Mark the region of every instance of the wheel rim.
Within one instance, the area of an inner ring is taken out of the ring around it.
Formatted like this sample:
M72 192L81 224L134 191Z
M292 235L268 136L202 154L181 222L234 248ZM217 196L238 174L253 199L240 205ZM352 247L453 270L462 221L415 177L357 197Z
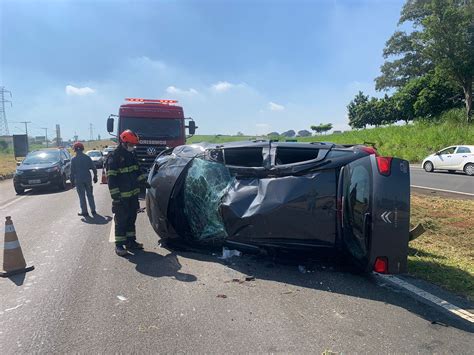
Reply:
M428 162L425 164L425 170L430 171L434 170L433 169L433 167L432 163Z
M468 165L466 168L466 173L469 175L474 175L474 165Z

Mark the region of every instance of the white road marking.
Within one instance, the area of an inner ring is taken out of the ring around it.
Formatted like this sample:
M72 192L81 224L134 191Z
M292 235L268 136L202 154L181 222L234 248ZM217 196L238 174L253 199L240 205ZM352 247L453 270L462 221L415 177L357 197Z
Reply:
M29 196L22 196L4 205L0 206L0 209L3 209L8 207L13 204L22 200L23 199L27 198Z
M109 241L110 243L114 243L115 241L115 226L114 219L112 219L111 228L109 236Z
M415 286L393 275L389 275L377 274L377 276L385 280L393 283L439 306L442 307L453 314L466 320L474 324L474 314L466 310L452 304L438 297Z
M469 193L456 191L450 190L441 189L429 187L414 185L409 185L412 187L422 189L437 191L451 193L455 194L459 194L471 196L474 196L474 193Z

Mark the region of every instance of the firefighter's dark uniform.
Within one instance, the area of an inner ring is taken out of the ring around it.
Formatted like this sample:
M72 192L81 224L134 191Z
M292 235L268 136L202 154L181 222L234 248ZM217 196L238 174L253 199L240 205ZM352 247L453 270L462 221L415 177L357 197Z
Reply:
M127 150L120 144L114 151L109 153L107 160L107 169L108 185L111 196L113 200L112 205L112 211L115 215L114 219L115 223L115 241L116 245L126 245L128 241L136 240L136 232L135 225L139 203L138 196L140 192L140 185L146 181L146 175L141 174L137 159L134 153Z

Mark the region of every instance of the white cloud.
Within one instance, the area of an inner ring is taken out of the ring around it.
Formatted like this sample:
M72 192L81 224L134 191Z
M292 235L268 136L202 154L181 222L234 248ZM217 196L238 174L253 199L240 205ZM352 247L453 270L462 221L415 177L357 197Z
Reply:
M268 109L272 111L281 111L285 110L285 106L272 102L269 102L268 105Z
M227 91L235 86L235 85L225 81L221 81L217 83L212 85L212 89L216 91L217 92L223 92Z
M170 94L183 95L194 95L198 94L198 91L193 88L191 88L187 90L180 89L174 86L169 86L166 90L166 92Z
M68 85L65 87L65 91L67 95L72 96L76 95L78 96L82 96L92 94L96 93L95 92L95 90L89 87L82 87L82 88L71 86L73 85Z

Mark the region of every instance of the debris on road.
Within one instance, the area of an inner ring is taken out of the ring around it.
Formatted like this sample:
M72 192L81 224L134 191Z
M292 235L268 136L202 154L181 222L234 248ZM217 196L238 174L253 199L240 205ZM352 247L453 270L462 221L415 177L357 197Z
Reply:
M218 293L217 298L223 298L223 299L227 298L227 295L223 294L219 294Z
M225 281L225 283L229 283L230 282L242 284L246 282L256 281L254 280L256 280L255 276L246 276L245 278L241 279L237 278L233 278L232 280Z
M224 260L228 259L234 256L240 257L242 254L240 251L236 250L231 250L225 247L223 247L222 256L217 258Z
M121 301L125 301L128 299L126 297L119 295L116 297Z

